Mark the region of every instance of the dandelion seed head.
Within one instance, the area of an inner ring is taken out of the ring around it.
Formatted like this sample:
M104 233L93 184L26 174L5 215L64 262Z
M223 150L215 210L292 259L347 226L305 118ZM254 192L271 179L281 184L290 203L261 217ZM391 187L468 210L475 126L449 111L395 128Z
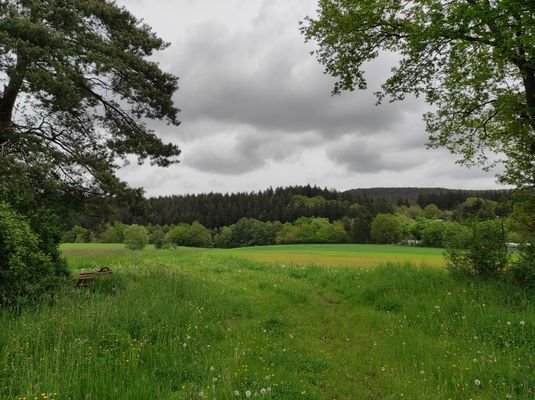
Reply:
M476 379L475 378L474 383L476 386L480 386L481 385L481 381L478 379Z

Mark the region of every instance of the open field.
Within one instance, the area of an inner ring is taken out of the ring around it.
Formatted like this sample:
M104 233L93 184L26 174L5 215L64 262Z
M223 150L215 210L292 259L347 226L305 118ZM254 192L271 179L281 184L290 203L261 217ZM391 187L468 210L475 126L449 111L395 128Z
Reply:
M261 262L291 263L301 265L368 267L389 263L410 263L416 266L437 267L445 267L445 262L442 249L436 249L416 247L387 245L371 245L349 244L347 245L304 245L270 246L243 248L228 250L230 254Z
M442 249L425 248L412 246L350 244L346 245L337 244L331 245L314 244L308 245L264 246L232 249L206 249L202 250L206 255L221 256L233 256L266 263L329 266L368 267L389 263L410 263L415 266L438 267L445 267L445 262ZM126 256L132 254L121 244L92 244L88 246L76 244L64 244L63 249L64 253L72 260L87 261L95 257L104 256L111 252L116 256L120 254ZM197 249L182 249L182 251L200 251ZM157 253L153 255L157 257L165 253Z
M130 251L118 245L64 245L64 252L74 273L81 269L106 265L114 269L113 277L88 290L69 288L52 304L16 315L0 312L0 399L43 398L54 399L229 399L250 398L292 399L532 399L535 388L535 296L498 283L455 280L442 269L394 265L354 268L325 267L322 261L336 259L337 247L347 259L354 253L373 259L380 258L380 247L323 246L298 246L225 250L189 249ZM314 266L297 265L307 258L307 251L314 251ZM272 264L260 263L249 258L260 260L270 253L278 255ZM440 251L417 249L422 257L438 257ZM397 252L395 248L383 247L385 259ZM281 258L285 251L292 257Z

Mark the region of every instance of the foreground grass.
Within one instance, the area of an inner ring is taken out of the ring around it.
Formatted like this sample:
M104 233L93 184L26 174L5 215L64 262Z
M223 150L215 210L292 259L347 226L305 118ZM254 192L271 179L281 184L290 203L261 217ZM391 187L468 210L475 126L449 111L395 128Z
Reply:
M0 398L107 399L225 399L246 398L247 390L253 396L275 399L532 399L534 387L535 309L533 296L493 282L458 282L443 271L399 265L355 269L257 263L225 252L186 249L134 252L112 245L104 246L74 246L64 250L74 270L102 265L112 266L114 280L92 290L68 289L54 304L16 315L0 312Z

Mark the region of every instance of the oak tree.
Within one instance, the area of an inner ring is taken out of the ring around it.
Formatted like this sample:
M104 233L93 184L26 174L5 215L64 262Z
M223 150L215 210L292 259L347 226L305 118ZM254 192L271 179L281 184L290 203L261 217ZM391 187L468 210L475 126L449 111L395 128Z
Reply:
M379 102L388 96L392 101L403 100L407 95L424 96L432 111L424 115L431 147L444 147L460 156L460 162L467 165L483 165L486 169L496 163L494 154L501 155L505 169L499 180L522 187L535 184L535 1L526 0L319 0L318 17L306 17L301 30L307 39L318 43L316 54L328 73L338 78L332 92L366 88L367 82L364 73L365 64L385 53L397 53L399 61L383 84L378 96Z

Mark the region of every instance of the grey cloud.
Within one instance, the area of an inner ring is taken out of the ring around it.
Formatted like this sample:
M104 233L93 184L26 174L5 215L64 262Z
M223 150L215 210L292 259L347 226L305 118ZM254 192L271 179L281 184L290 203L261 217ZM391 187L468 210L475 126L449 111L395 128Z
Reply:
M394 171L398 172L413 168L422 163L422 157L416 154L402 153L389 149L385 146L378 144L371 145L361 140L344 140L332 146L327 152L328 156L336 163L344 166L351 172L370 174L385 171Z
M334 81L322 73L320 64L307 53L307 48L298 32L297 23L281 30L275 35L265 23L240 32L232 32L219 23L205 23L194 28L177 57L176 73L182 75L182 89L177 96L179 104L183 104L183 121L211 119L220 122L248 124L257 128L282 130L293 133L312 130L317 130L326 137L340 135L356 129L363 133L394 128L403 115L404 109L422 108L420 103L410 102L375 106L376 100L371 91L347 93L333 97L329 94ZM373 67L369 68L373 87L387 74L389 62L374 62Z
M454 165L454 158L443 151L425 150L427 138L421 116L428 108L421 100L408 99L404 102L375 106L376 99L372 93L378 89L397 59L396 54L386 54L366 67L369 91L344 93L340 96L330 96L333 79L323 74L322 67L309 53L312 48L299 33L298 21L314 11L318 0L230 0L223 2L200 0L181 2L171 0L143 1L136 1L136 15L143 16L154 29L173 44L154 58L162 67L180 77L180 88L174 97L183 123L177 128L152 120L149 125L165 140L177 143L182 149L181 164L163 172L145 167L139 170L133 165L126 171L139 171L139 175L129 174L133 182L142 184L152 193L194 192L215 190L224 182L230 190L259 189L270 185L312 183L337 187L349 187L398 184L415 185L423 184L440 185L445 182L490 182L488 176L475 170L469 171ZM128 7L133 0L118 0ZM169 187L167 182L175 182L175 188Z
M298 154L308 147L315 147L322 140L312 133L290 138L279 132L273 132L269 135L264 132L248 131L244 128L242 132L234 134L226 133L215 137L203 139L192 144L184 150L184 164L201 171L228 175L249 173L265 166L268 161L282 161Z

